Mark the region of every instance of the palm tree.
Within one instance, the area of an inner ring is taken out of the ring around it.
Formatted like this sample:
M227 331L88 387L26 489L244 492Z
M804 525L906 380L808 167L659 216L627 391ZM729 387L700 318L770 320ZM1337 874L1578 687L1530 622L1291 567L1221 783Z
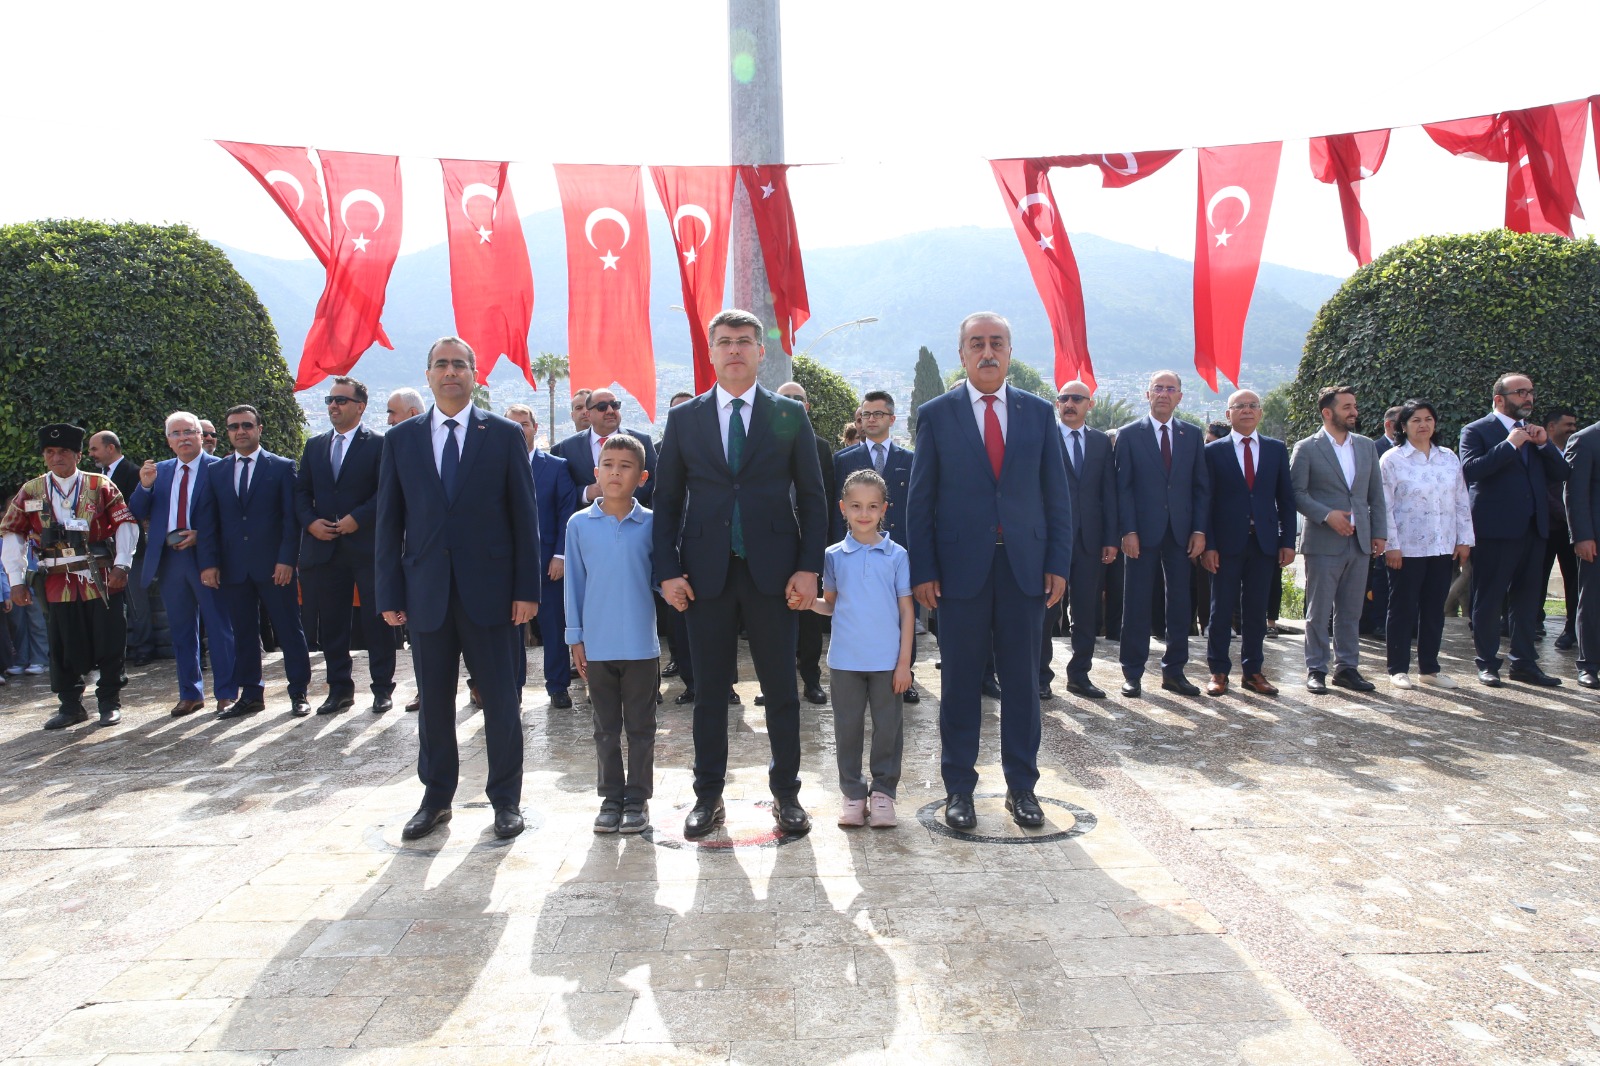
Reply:
M569 362L568 357L547 352L540 352L539 356L530 363L530 370L535 380L544 382L549 395L550 419L547 428L548 439L553 443L555 439L554 428L556 417L556 408L555 387L557 382L569 376Z
M1131 403L1123 399L1108 398L1097 401L1094 407L1089 411L1086 421L1090 427L1106 431L1110 431L1132 422L1138 417Z
M472 394L472 402L475 407L481 410L491 410L491 404L490 391L486 385L474 383Z

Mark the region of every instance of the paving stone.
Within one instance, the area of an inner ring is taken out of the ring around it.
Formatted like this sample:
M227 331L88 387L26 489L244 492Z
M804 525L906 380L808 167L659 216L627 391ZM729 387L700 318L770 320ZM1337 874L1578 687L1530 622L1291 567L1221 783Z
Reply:
M211 999L170 1002L135 1002L92 1004L72 1012L22 1050L24 1056L100 1054L115 1052L172 1052L186 1050L229 1006L228 1000Z
M246 1049L287 1050L303 1048L352 1046L382 1002L378 997L264 997L238 1000L219 1016L194 1043L196 1050L242 1050Z

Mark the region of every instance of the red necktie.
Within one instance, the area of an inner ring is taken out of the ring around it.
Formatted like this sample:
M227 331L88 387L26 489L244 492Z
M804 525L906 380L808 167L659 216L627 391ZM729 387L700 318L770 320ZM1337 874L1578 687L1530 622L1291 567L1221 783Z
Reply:
M985 396L981 398L986 406L984 418L984 443L995 477L999 479L1003 463L1005 445L998 417L995 410L996 396Z
M188 528L187 502L190 472L188 467L185 463L180 483L177 510L177 528L181 530Z
M1243 470L1247 488L1253 491L1255 476L1255 466L1252 455L1250 437L1243 437L1242 441L1244 448Z
M1172 463L1172 449L1167 425L1163 424L1160 428L1161 435L1160 446L1166 472L1170 474Z

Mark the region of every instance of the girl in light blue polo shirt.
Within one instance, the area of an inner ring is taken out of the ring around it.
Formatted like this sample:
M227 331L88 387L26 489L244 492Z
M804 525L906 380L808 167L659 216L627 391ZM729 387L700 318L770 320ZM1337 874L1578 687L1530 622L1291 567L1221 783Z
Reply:
M825 592L812 609L833 617L829 659L841 798L839 826L886 828L896 825L894 801L903 758L902 695L910 686L914 619L907 552L879 528L887 508L887 487L881 476L869 468L853 472L843 484L839 506L850 531L843 541L826 549L823 575ZM873 728L870 755L871 782L861 773L866 713L870 707Z

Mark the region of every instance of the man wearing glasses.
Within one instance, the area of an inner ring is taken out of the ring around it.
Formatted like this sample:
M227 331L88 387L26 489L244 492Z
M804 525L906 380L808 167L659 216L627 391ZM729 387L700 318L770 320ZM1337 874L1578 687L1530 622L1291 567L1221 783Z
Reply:
M1057 396L1057 411L1072 507L1073 547L1067 597L1046 611L1039 675L1040 700L1054 699L1051 693L1054 621L1068 611L1072 652L1067 669L1066 689L1075 696L1101 700L1107 694L1090 680L1098 611L1107 567L1116 559L1119 544L1116 481L1112 442L1106 433L1085 424L1095 402L1087 385L1079 379L1064 384Z
M1557 686L1561 682L1538 666L1534 634L1545 593L1544 558L1549 530L1547 484L1566 482L1572 471L1559 449L1550 441L1543 426L1526 422L1534 407L1534 389L1530 377L1513 373L1501 376L1494 384L1491 413L1461 429L1459 456L1469 491L1476 543L1473 552L1471 613L1479 682L1488 687L1500 687L1500 609L1510 594L1510 680L1541 686Z
M214 424L208 419L199 420L200 428L201 449L208 455L215 455L218 443L218 433Z
M392 710L396 643L376 612L374 541L378 484L382 453L382 438L361 424L369 400L366 386L352 377L335 377L325 400L332 429L309 440L299 464L295 492L297 521L306 534L300 543L299 562L304 616L312 621L326 662L328 694L316 713L330 715L353 708L355 691L350 650L352 599L359 595L362 630L367 647L373 714Z
M647 433L621 427L622 403L610 389L600 389L590 392L585 403L589 426L566 438L550 450L566 460L569 473L579 492L580 509L600 496L595 474L601 448L608 437L619 432L627 433L640 441L644 448L648 477L635 492L635 497L642 506L650 506L655 486L656 453L654 443Z

